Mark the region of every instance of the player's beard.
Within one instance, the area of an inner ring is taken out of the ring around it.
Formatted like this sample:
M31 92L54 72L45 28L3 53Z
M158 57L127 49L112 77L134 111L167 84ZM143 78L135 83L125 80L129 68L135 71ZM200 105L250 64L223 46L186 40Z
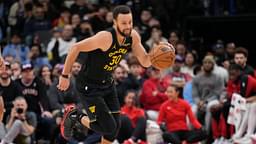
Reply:
M1 75L0 79L5 80L7 80L10 76L6 73L5 73Z
M129 37L131 34L131 29L128 30L130 31L129 34L126 34L120 30L120 29L117 25L117 30L119 34L120 34L124 37Z

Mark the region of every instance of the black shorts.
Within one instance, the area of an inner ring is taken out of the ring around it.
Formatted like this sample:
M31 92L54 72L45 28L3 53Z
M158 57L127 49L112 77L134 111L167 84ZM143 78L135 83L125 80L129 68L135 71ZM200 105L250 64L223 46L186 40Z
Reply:
M111 115L115 113L120 113L120 106L119 101L117 95L116 87L115 87L114 83L110 83L112 84L101 85L89 84L85 84L84 89L84 90L79 92L81 93L80 96L81 102L85 108L85 109L90 120L90 122L94 122L95 121L101 117L100 119L104 119L105 115Z

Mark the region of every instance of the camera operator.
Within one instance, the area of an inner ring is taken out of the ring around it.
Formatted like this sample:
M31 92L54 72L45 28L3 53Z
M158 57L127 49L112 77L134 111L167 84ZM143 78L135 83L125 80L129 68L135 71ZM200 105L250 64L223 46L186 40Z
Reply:
M10 116L8 116L7 124L6 126L7 132L1 142L1 144L6 144L11 143L15 140L16 140L20 143L29 144L31 143L31 137L29 137L33 134L37 124L36 114L33 112L28 112L27 109L27 103L24 97L16 97L13 103L13 108L12 108Z

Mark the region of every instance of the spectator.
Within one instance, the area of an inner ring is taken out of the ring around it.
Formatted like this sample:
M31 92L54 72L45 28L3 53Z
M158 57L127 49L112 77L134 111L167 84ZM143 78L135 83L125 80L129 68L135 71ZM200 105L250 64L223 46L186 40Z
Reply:
M234 57L234 61L235 63L240 65L242 67L243 71L244 74L248 74L249 75L254 76L254 70L251 66L247 64L248 52L245 48L241 47L238 47L235 51Z
M163 78L165 86L166 87L171 84L174 85L179 86L177 87L183 88L185 84L191 80L192 80L191 76L189 74L181 72L181 68L184 62L184 60L180 55L176 55L175 62L172 68L173 71L172 72L168 74Z
M148 119L156 121L156 120L158 116L159 110L162 103L167 100L167 97L165 93L164 94L165 88L160 78L161 78L161 73L159 70L152 67L152 68L147 69L149 70L149 79L145 80L142 87L140 99L140 103L144 106L143 107L146 111L146 113L148 117Z
M53 40L55 37L57 39L61 37L61 34L63 29L58 27L53 27L52 32L52 36Z
M213 73L219 77L222 82L223 80L224 84L226 84L229 78L227 69L226 69L221 66L217 65L213 55L207 55L208 57L212 57L213 61L214 59L214 64Z
M185 57L185 61L183 66L181 67L181 71L182 73L186 73L190 75L191 77L195 77L194 76L193 72L195 67L197 63L197 58L196 54L195 54L192 52L188 52Z
M21 78L21 65L19 61L13 61L15 62L11 63L11 69L12 73L11 78L12 80L16 80Z
M233 61L234 60L234 56L236 48L236 46L234 42L230 42L226 44L226 49L225 47L226 55L226 59L230 61Z
M187 51L187 48L185 42L181 41L178 41L176 44L176 48L175 46L176 50L176 54L179 55L184 59L185 59Z
M73 14L71 17L71 24L75 32L77 30L81 22L80 16L77 14Z
M117 93L121 107L124 103L124 99L126 88L124 84L124 81L126 77L125 73L126 73L125 69L122 66L118 65L113 72L113 78L116 86L117 92Z
M43 65L39 70L38 77L39 75L39 77L42 81L46 87L47 91L49 88L52 84L53 83L51 71L51 67L48 65Z
M212 56L206 56L203 61L203 72L198 74L193 80L192 83L192 96L194 100L197 105L197 113L199 117L199 119L203 121L205 125L205 127L208 133L210 132L211 117L211 113L210 109L214 106L219 104L219 99L221 94L224 89L224 82L220 80L218 76L213 73L214 63L215 65L214 60ZM205 116L201 116L205 114Z
M106 28L109 28L113 26L113 12L109 11L108 11L105 17L105 21L106 21L104 25L105 25Z
M25 22L24 27L24 34L25 36L29 36L29 37L33 35L35 32L42 31L47 31L51 29L51 24L49 20L45 17L45 13L44 8L42 4L37 4L36 6L35 4L34 10L33 17L27 21Z
M14 141L16 138L18 143L29 144L31 143L31 136L34 132L36 128L37 124L37 120L36 115L35 113L31 111L27 111L28 105L28 104L25 99L26 98L20 97L16 97L13 103L14 105L11 111L11 113L8 121L6 127L8 131L2 139L1 144L8 144L14 142Z
M91 13L91 8L90 4L83 0L75 0L75 3L71 5L70 10L72 14L79 14L80 17L82 17L87 14Z
M5 111L4 116L3 122L6 122L6 116L10 114L12 106L12 104L13 100L17 97L18 93L18 90L17 85L11 78L11 67L9 62L5 62L5 68L4 70L0 69L0 84L1 96L3 99Z
M63 29L65 25L66 25L70 24L71 14L69 10L69 9L64 7L64 9L63 7L60 14L60 18L59 16L58 18L54 20L52 25L55 27L58 27Z
M93 35L94 35L94 32L92 28L91 24L89 20L82 20L79 26L76 30L75 33L75 37L76 37L78 41L80 41Z
M231 65L229 70L230 76L230 80L227 85L228 102L230 103L232 97L231 97L233 93L238 93L242 96L246 98L247 105L247 109L242 119L241 124L238 130L233 137L236 143L237 142L241 142L241 140L247 141L250 140L250 135L252 135L255 129L255 121L252 122L252 119L256 119L252 116L254 116L253 112L255 108L255 102L254 104L255 99L256 87L256 80L250 75L243 74L243 70L240 65L236 64L232 64L234 65ZM247 135L244 136L242 135L246 132ZM247 132L245 131L247 126L248 127Z
M175 48L177 43L180 39L180 35L178 31L176 30L171 31L169 34L169 38L168 40Z
M29 111L33 111L38 115L40 116L41 114L41 109L39 103L41 104L45 112L46 113L42 113L42 115L48 115L48 111L47 113L48 107L49 109L48 102L49 102L46 95L46 92L44 84L40 81L38 77L35 76L32 64L28 63L22 65L22 78L17 80L18 85L20 94L25 97L26 101L29 103L28 108Z
M188 103L189 101L189 103L192 108L192 110L195 114L196 112L197 107L193 99L192 94L192 81L190 81L186 83L183 89L182 95L183 93L183 99L187 101ZM193 72L193 76L194 74L195 76L202 72L202 70L201 65L197 65L194 70Z
M137 91L138 92L141 88L142 85L144 81L144 78L142 76L143 67L140 64L136 57L131 57L128 61L129 68L130 70L127 77L125 78L124 83L124 84L126 88L126 90L132 89Z
M223 140L230 138L234 133L234 126L227 123L229 113L231 106L232 94L237 93L245 97L250 97L248 96L253 95L252 87L255 80L252 76L243 74L243 71L240 65L236 64L231 64L229 68L229 81L227 82L227 86L226 90L227 96L223 98L220 104L215 107L219 109L218 110L216 109L217 113L219 113L219 115L217 115L217 119L212 121L213 131L213 136L216 138L215 141L221 142L221 137L225 139ZM241 134L234 136L234 139L240 139L241 135ZM239 124L242 121L238 121Z
M22 63L27 61L28 60L29 48L22 43L21 35L18 33L14 32L12 35L11 39L11 43L5 46L3 50L3 57L11 56L15 59L14 60L20 61ZM11 63L14 61L10 61Z
M100 30L105 30L106 28L106 26L104 24L106 23L106 19L105 18L107 14L109 11L106 6L102 5L100 5L97 11L93 13L90 14L89 18L92 25L94 31L97 32L102 31Z
M63 63L70 47L77 41L77 39L73 37L73 30L72 25L65 25L60 38L57 38L53 37L49 43L47 47L47 51L48 55L51 55L50 60L52 65L54 65L58 63Z
M136 141L138 144L142 144L142 142L146 140L146 118L144 112L144 110L136 106L137 97L136 92L137 91L129 90L126 92L125 99L125 104L121 109L121 127L118 134L117 138L120 143L127 144L134 144Z
M29 56L29 60L28 62L35 66L35 70L38 71L40 67L41 68L44 65L49 65L50 67L50 64L47 58L48 57L43 56L41 49L42 51L42 49L40 45L32 45L28 56Z
M228 77L228 73L227 69L223 68L223 67L216 64L215 60L214 59L215 64L214 65L213 73L219 77L220 77L221 81L223 81L225 85L227 83L228 79L229 75Z
M152 27L151 28L151 34L150 38L146 41L146 43L149 48L153 48L155 46L160 42L167 42L168 40L162 36L162 32L160 28L161 27L154 26Z
M148 9L144 9L141 11L140 18L140 22L141 23L137 24L140 30L140 34L141 36L142 42L144 42L149 39L150 35L150 31L149 22L152 17L152 14L150 10Z
M43 9L47 18L49 18L51 21L55 19L59 14L58 8L57 10L56 7L53 3L52 1L48 0L38 0L39 3L43 5ZM57 1L58 3L58 5L63 6L63 5L62 3Z
M39 78L35 76L34 72L33 67L30 63L27 63L22 65L22 78L18 80L17 81L19 91L20 95L24 96L24 97L29 104L28 106L28 110L36 113L38 121L38 128L36 134L36 138L38 139L42 139L49 140L51 136L51 130L53 122L52 115L49 111L49 99L48 99L45 86Z
M201 125L196 118L193 113L190 106L187 102L180 98L180 92L181 94L180 88L174 85L171 85L167 87L166 94L168 96L168 100L162 104L159 112L158 121L157 119L158 124L163 126L165 125L167 129L164 131L163 136L164 142L176 144L181 144L184 140L190 143L197 142L202 140L205 139L206 135L207 134L202 131L202 127ZM186 116L187 116L194 127L196 129L190 131L187 125Z
M25 9L25 5L30 2L32 1L30 0L26 0L22 1L18 1L12 4L11 8L9 10L8 21L9 25L16 27L18 22L18 19L24 16Z
M58 64L54 65L54 66L52 70L52 78L54 82L56 80L59 79L59 75L60 76L63 69L63 64Z
M217 40L216 44L213 45L212 49L214 54L215 60L215 62L218 63L216 64L220 66L224 61L226 59L225 55L225 51L224 44L222 40Z
M230 61L226 59L225 61L224 59L224 63L223 61L222 65L226 70L228 70L230 65Z
M150 27L156 27L154 26L158 27L161 27L160 21L155 17L152 17L149 22L150 23L148 23Z

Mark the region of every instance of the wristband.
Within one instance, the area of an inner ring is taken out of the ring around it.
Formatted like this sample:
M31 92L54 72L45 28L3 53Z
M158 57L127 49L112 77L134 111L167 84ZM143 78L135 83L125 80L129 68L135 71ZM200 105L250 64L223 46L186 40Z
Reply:
M68 79L69 77L69 75L61 74L62 77Z

